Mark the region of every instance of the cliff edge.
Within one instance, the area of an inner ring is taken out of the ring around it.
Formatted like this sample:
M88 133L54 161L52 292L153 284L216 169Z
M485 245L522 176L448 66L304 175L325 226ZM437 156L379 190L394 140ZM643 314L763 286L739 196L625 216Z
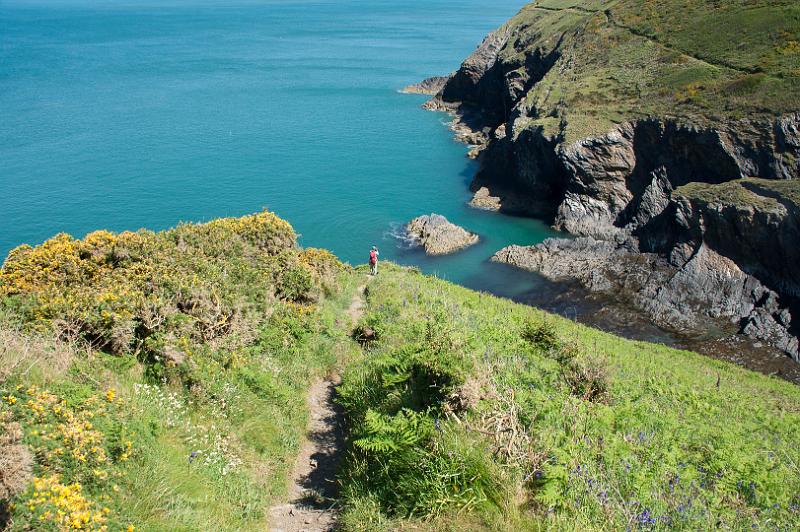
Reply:
M793 260L798 240L797 182L800 166L800 6L790 0L758 0L720 3L709 0L539 0L528 5L506 24L489 35L426 106L455 113L462 126L471 128L472 153L482 163L471 187L497 209L530 214L550 221L555 227L591 240L542 245L524 250L531 257L521 260L521 249L500 251L494 258L551 275L554 269L565 277L585 281L568 268L532 266L561 260L570 254L551 252L576 246L608 259L607 247L614 247L615 271L641 268L643 258L654 278L635 284L622 296L659 324L671 329L706 329L706 317L779 347L798 359L797 336L790 316L800 291L800 262Z

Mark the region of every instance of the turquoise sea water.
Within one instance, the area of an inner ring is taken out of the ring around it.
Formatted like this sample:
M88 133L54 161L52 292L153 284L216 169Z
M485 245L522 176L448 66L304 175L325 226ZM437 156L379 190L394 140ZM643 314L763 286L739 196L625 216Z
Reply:
M420 266L423 270L474 287L510 295L531 289L531 277L486 263L489 256L504 245L536 243L552 233L540 222L468 209L468 183L475 169L446 126L447 116L421 110L425 97L397 93L404 85L456 69L487 32L504 22L526 2L519 0L435 0L402 2L379 0L152 1L0 0L0 257L20 243L36 244L62 230L79 237L94 229L168 228L179 222L242 215L268 207L290 221L302 236L302 245L328 248L350 263L364 263L370 245L378 244L384 258ZM391 234L396 227L419 214L437 212L483 236L480 245L450 257L429 259L418 250L405 250Z

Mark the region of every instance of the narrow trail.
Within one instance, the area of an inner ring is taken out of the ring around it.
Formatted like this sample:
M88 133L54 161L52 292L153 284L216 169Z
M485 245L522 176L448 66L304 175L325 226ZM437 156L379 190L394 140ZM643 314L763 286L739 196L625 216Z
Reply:
M358 287L356 292L347 311L347 315L350 317L352 326L360 319L364 312L365 308L365 300L366 282Z
M289 502L270 508L270 531L275 532L327 532L335 529L338 513L338 488L335 477L344 446L343 413L334 400L336 387L340 380L338 376L329 376L313 382L308 393L309 422L306 437L301 447L292 475L292 483L289 490ZM365 309L364 295L366 287L365 282L357 290L346 312L352 326L360 319Z

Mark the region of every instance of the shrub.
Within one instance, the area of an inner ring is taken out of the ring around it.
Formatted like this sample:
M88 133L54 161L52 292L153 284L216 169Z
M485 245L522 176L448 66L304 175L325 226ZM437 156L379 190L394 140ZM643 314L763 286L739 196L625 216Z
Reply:
M16 423L6 424L6 442L14 442L1 454L14 469L13 475L3 474L2 483L19 501L13 514L25 523L37 523L44 527L51 526L62 530L99 529L113 517L100 501L110 501L116 498L115 482L120 482L124 475L118 467L129 460L135 451L131 435L124 424L125 419L120 415L124 406L114 389L107 389L102 395L85 385L72 384L68 380L60 388L46 389L33 385L16 387L3 398ZM28 447L35 452L36 466L32 486L27 486L33 466Z
M7 421L0 423L0 527L5 525L7 510L7 504L15 497L24 491L31 477L33 461L32 455L26 446L20 442L22 435L22 428L18 423Z
M308 298L314 285L312 275L310 269L303 265L298 265L289 268L282 273L278 279L277 286L279 294L284 298L293 301L301 301Z
M521 337L536 347L544 351L548 351L556 349L561 346L561 341L558 336L554 324L547 321L529 320L524 323L521 334Z
M167 367L181 363L187 344L200 344L231 336L234 342L249 339L251 331L268 316L277 296L292 302L311 302L317 300L323 289L332 290L341 264L329 253L317 250L297 251L295 233L289 224L268 211L250 216L220 219L204 224L185 224L161 233L144 231L115 234L99 230L78 241L62 233L36 247L21 246L10 253L0 273L0 296L10 296L16 303L11 307L29 327L44 330L54 328L61 338L85 340L95 347L116 354L135 354L149 364ZM163 368L155 369L153 377L163 377Z
M609 378L607 360L601 356L589 356L584 359L571 359L569 363L562 365L562 375L572 394L584 400L594 402L606 402L608 398Z

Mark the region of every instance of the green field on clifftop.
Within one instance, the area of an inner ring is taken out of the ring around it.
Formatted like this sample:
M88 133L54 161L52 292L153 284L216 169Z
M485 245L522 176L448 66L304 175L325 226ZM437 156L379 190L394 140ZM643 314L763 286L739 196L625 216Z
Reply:
M701 124L762 115L773 116L795 111L800 100L800 5L791 0L738 0L722 2L710 0L539 0L528 5L507 24L512 37L499 56L502 61L525 68L525 59L539 50L543 56L555 50L559 58L542 80L526 93L526 107L531 110L531 125L541 125L554 134L559 123L553 116L567 116L567 141L607 132L613 124L643 116L673 116Z
M338 396L349 432L340 473L340 523L345 530L510 530L766 528L791 531L800 524L800 390L791 384L692 353L616 337L523 305L473 291L388 263L374 279L322 251L297 249L290 225L264 212L251 217L184 226L160 233L95 233L80 241L61 235L39 247L13 251L0 272L0 437L0 498L10 529L262 530L269 525L267 508L286 499L289 469L303 439L308 413L304 398L309 384L332 370L343 374ZM354 329L375 331L369 342L355 343L345 308L366 282L366 310Z

